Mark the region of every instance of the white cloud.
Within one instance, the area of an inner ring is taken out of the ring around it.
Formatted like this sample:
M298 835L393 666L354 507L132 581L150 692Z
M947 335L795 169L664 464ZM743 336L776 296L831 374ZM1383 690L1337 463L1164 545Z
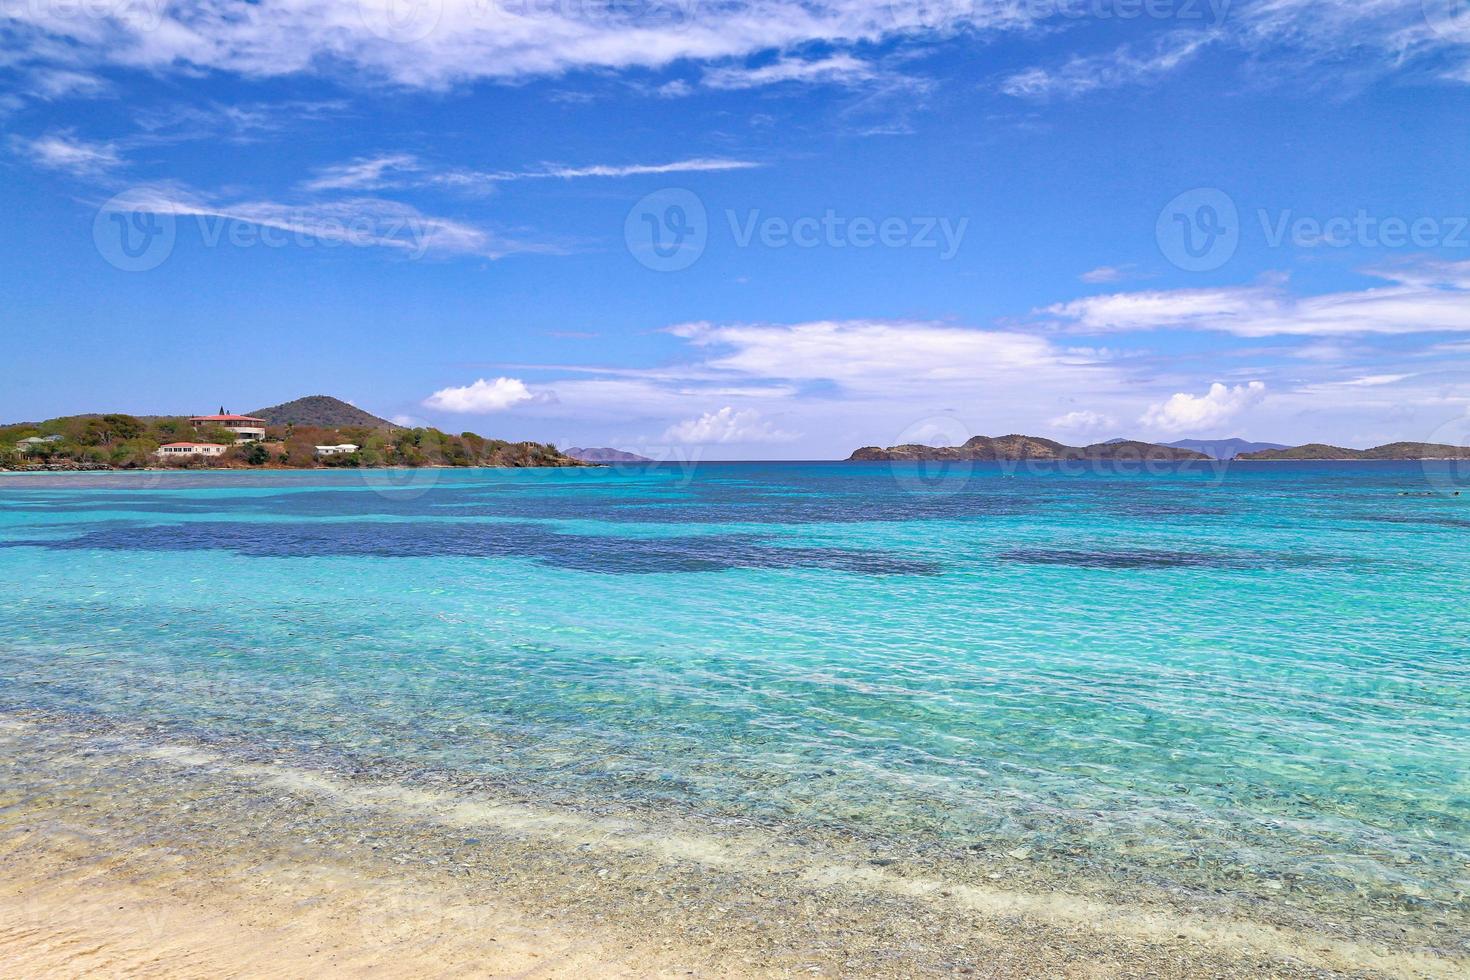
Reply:
M452 219L427 215L404 203L374 198L356 198L328 201L309 200L298 203L263 201L220 201L202 193L174 185L140 185L107 202L112 210L199 218L200 232L208 240L220 240L224 223L235 222L281 233L273 236L262 233L259 240L268 246L293 244L336 243L354 246L390 248L416 258L431 253L445 255L477 255L494 259L520 252L558 253L554 246L505 239L491 232Z
M1048 424L1055 429L1082 434L1091 433L1117 426L1116 420L1110 416L1090 410L1076 410L1050 420Z
M1001 91L1014 97L1038 100L1057 98L1074 98L1095 91L1151 82L1183 66L1215 39L1215 35L1189 31L1178 31L1157 39L1150 51L1139 55L1131 45L1124 45L1105 56L1075 57L1059 67L1051 69L1033 67L1011 75L1001 82Z
M54 4L17 4L12 12L31 57L120 64L140 69L194 72L203 68L261 77L343 70L408 86L440 89L476 79L516 80L586 69L662 68L683 61L716 64L817 43L849 46L941 30L1019 26L1028 21L1011 0L981 0L937 10L928 0L901 0L892 4L861 0L754 0L738 4L655 5L486 3L481 0L435 0L405 9L394 0L260 0L242 17L237 0L181 0L149 10L149 18L130 17L126 3L92 17L60 17ZM725 77L731 85L767 84L767 80L830 81L853 77L862 71L856 58L840 53L810 63L785 59L763 69L735 70Z
M1139 420L1147 426L1170 433L1188 432L1202 434L1234 418L1247 409L1259 403L1266 396L1266 385L1258 380L1245 384L1229 387L1219 382L1213 383L1205 395L1197 396L1178 392L1168 399L1149 408Z
M203 69L263 78L328 72L434 90L480 79L512 81L584 70L660 69L683 62L711 66L709 84L738 89L784 81L812 83L867 81L876 69L851 52L896 39L925 39L1010 32L1025 35L1059 24L1058 5L996 0L938 3L928 0L753 0L735 4L569 4L438 0L405 6L397 0L257 0L244 15L237 0L178 0L99 6L95 16L71 16L55 3L10 4L10 63L87 69L104 63L194 77ZM1131 48L1022 72L1005 79L1004 90L1029 98L1066 97L1111 86L1161 79L1217 36L1253 63L1318 70L1318 76L1336 82L1348 71L1371 74L1418 68L1425 59L1440 78L1466 79L1463 26L1435 21L1441 3L1422 8L1420 0L1376 0L1350 4L1338 0L1206 0L1200 30L1175 32L1141 53ZM798 50L815 45L833 53L807 59L786 56L755 68L729 67L732 61Z
M36 165L46 169L58 170L78 176L95 176L120 166L121 160L112 144L86 141L68 132L53 132L34 139L14 138L12 145Z
M926 389L936 384L969 385L992 380L1010 380L1020 371L1034 375L1077 374L1100 359L1093 355L1060 350L1045 338L1016 332L983 330L923 321L852 320L809 322L791 325L755 324L717 325L696 322L670 328L670 332L710 351L706 366L713 370L800 381L830 381L852 390Z
M1394 385L1416 376L1408 373L1398 374L1379 374L1362 376L1340 380L1319 382L1302 386L1296 390L1300 394L1325 394L1329 395L1345 392L1351 392L1355 389L1375 388L1390 385Z
M417 171L420 167L417 158L410 154L388 154L367 158L362 158L346 163L323 168L316 177L304 184L307 190L338 190L353 189L357 190L376 189L393 185L394 179L388 176L392 173Z
M30 78L30 94L48 100L56 100L76 96L93 97L106 92L111 88L108 82L93 74L61 68L52 68L35 71Z
M520 379L499 377L491 381L480 379L467 386L445 388L432 393L423 403L427 408L456 413L487 413L501 411L537 398Z
M786 58L758 67L722 67L709 69L703 74L702 83L708 87L718 89L744 89L788 82L819 83L849 85L873 79L877 73L873 65L866 61L846 54L838 54L823 58L810 60Z
M1279 280L1252 286L1118 293L1085 298L1048 307L1041 311L1088 332L1184 329L1219 331L1240 336L1303 335L1403 334L1470 330L1470 261L1426 263L1371 272L1389 285L1306 297L1291 297Z
M1133 266L1129 264L1120 266L1100 266L1082 273L1079 277L1080 281L1091 284L1118 282L1133 276Z
M726 171L759 168L761 163L739 159L698 157L665 163L655 164L552 166L537 170L511 171L449 171L429 177L427 182L448 185L468 185L544 179L617 178L633 176Z
M737 410L729 405L714 412L707 412L696 418L685 420L669 427L664 434L664 440L679 443L701 445L735 443L746 444L790 441L796 436L774 428L754 410Z

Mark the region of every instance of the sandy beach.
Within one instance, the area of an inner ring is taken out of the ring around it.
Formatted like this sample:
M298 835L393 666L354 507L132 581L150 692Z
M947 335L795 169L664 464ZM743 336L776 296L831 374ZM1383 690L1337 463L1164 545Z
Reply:
M353 976L912 976L944 973L996 977L1196 977L1463 976L1467 961L1434 952L1434 935L1351 937L1340 923L1316 932L1285 925L1267 907L1259 919L1156 902L1122 904L1085 889L1034 891L1012 870L968 869L872 857L833 841L789 838L755 826L702 826L677 816L667 821L615 812L565 812L451 787L409 786L315 769L287 759L253 759L236 750L151 739L146 731L78 727L53 716L10 717L3 727L6 785L0 837L0 968L11 976L298 976L308 972Z

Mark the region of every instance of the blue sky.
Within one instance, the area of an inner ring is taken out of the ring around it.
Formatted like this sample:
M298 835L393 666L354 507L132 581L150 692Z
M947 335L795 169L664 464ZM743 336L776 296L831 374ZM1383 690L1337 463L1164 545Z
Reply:
M0 420L103 410L148 413L257 408L309 393L332 393L386 417L493 435L712 458L825 458L862 446L1023 431L1068 440L1229 436L1364 445L1400 439L1470 442L1470 16L1453 1L1008 0L1004 2L585 0L16 0L3 4L0 291L7 359Z

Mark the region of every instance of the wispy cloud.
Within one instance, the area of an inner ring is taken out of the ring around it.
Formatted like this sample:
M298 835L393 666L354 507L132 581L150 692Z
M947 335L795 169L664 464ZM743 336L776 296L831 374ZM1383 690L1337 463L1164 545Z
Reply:
M1169 34L1155 41L1150 48L1141 53L1134 45L1123 45L1106 55L1074 58L1055 68L1032 67L1002 79L1001 91L1014 97L1038 100L1075 98L1101 89L1111 89L1149 82L1169 74L1186 64L1215 39L1216 35L1182 31Z
M1058 6L999 0L936 4L929 0L854 3L847 0L760 0L755 4L674 4L648 17L648 7L609 4L527 4L510 11L498 4L422 3L405 12L391 0L363 0L350 4L304 0L260 0L242 17L234 0L181 0L101 6L93 16L58 17L55 4L11 4L13 63L87 71L106 64L189 75L205 69L258 78L334 72L357 79L439 90L480 79L515 81L585 70L659 70L683 63L707 67L704 85L736 90L783 83L866 84L879 69L858 54L884 41L950 38L967 33L1028 35L1057 22ZM1467 78L1463 21L1453 18L1453 4L1400 0L1347 3L1336 0L1224 0L1202 4L1202 31L1169 33L1156 47L1127 48L1015 73L1002 84L1006 92L1032 98L1058 98L1165 77L1217 36L1246 60L1340 79L1347 63L1362 63L1365 71L1389 72L1435 58L1440 77ZM811 48L830 52L814 58L788 55L753 66L732 63Z
M61 131L30 139L19 137L12 138L12 147L38 167L65 172L76 176L94 177L120 167L122 161L114 145L110 143L87 141L68 131Z
M601 164L579 165L548 164L538 168L519 170L482 171L469 169L436 168L415 155L406 153L387 153L362 157L321 168L301 186L307 191L376 190L393 187L441 187L467 189L489 187L507 182L549 180L565 181L597 178L614 179L640 176L745 170L760 167L759 162L722 157L697 157L651 164Z
M1240 336L1303 335L1407 334L1470 330L1470 261L1432 262L1369 271L1389 284L1366 289L1300 297L1289 294L1282 280L1247 286L1118 293L1084 298L1047 307L1040 311L1076 329L1092 332L1180 329L1216 331Z
M95 74L63 68L44 68L31 72L29 93L47 101L75 97L93 97L111 90L111 84Z
M1079 277L1080 281L1091 284L1112 283L1138 277L1135 268L1131 263L1117 266L1106 265L1097 267L1082 273Z
M277 102L236 102L172 103L140 109L133 119L139 130L133 141L162 144L198 140L221 140L231 143L250 143L316 124L323 120L347 113L348 105L343 100L327 99L323 100L289 100Z
M224 200L176 185L145 185L113 198L109 206L117 210L201 219L201 233L217 238L222 234L218 223L236 222L282 233L268 244L282 244L322 242L391 249L416 257L429 254L481 256L494 259L517 253L558 254L554 246L508 239L488 230L448 218L429 215L401 202L364 197L325 201L282 202L263 200Z
M391 175L421 170L417 157L410 154L387 154L373 157L361 158L321 169L315 177L303 185L308 190L372 190L392 186L395 182Z
M701 80L703 85L716 89L745 89L790 82L849 85L873 79L877 74L876 68L869 62L847 54L836 54L823 58L807 60L796 58L785 58L758 67L728 66L706 69Z
M583 165L579 166L549 165L541 168L515 171L492 171L450 170L429 177L428 182L453 186L468 186L530 180L571 180L587 178L619 178L648 175L730 171L756 168L763 165L755 161L717 157L698 157L656 164Z

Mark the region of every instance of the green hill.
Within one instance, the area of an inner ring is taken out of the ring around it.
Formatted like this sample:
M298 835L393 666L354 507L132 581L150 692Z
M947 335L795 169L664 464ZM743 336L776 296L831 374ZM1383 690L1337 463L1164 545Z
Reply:
M266 420L269 425L306 425L331 428L354 427L389 430L404 428L336 398L324 395L313 395L300 398L279 405L254 411L247 414Z
M1260 451L1240 454L1237 459L1250 461L1375 460L1470 459L1470 447L1417 442L1397 442L1361 450L1316 443L1282 449Z

